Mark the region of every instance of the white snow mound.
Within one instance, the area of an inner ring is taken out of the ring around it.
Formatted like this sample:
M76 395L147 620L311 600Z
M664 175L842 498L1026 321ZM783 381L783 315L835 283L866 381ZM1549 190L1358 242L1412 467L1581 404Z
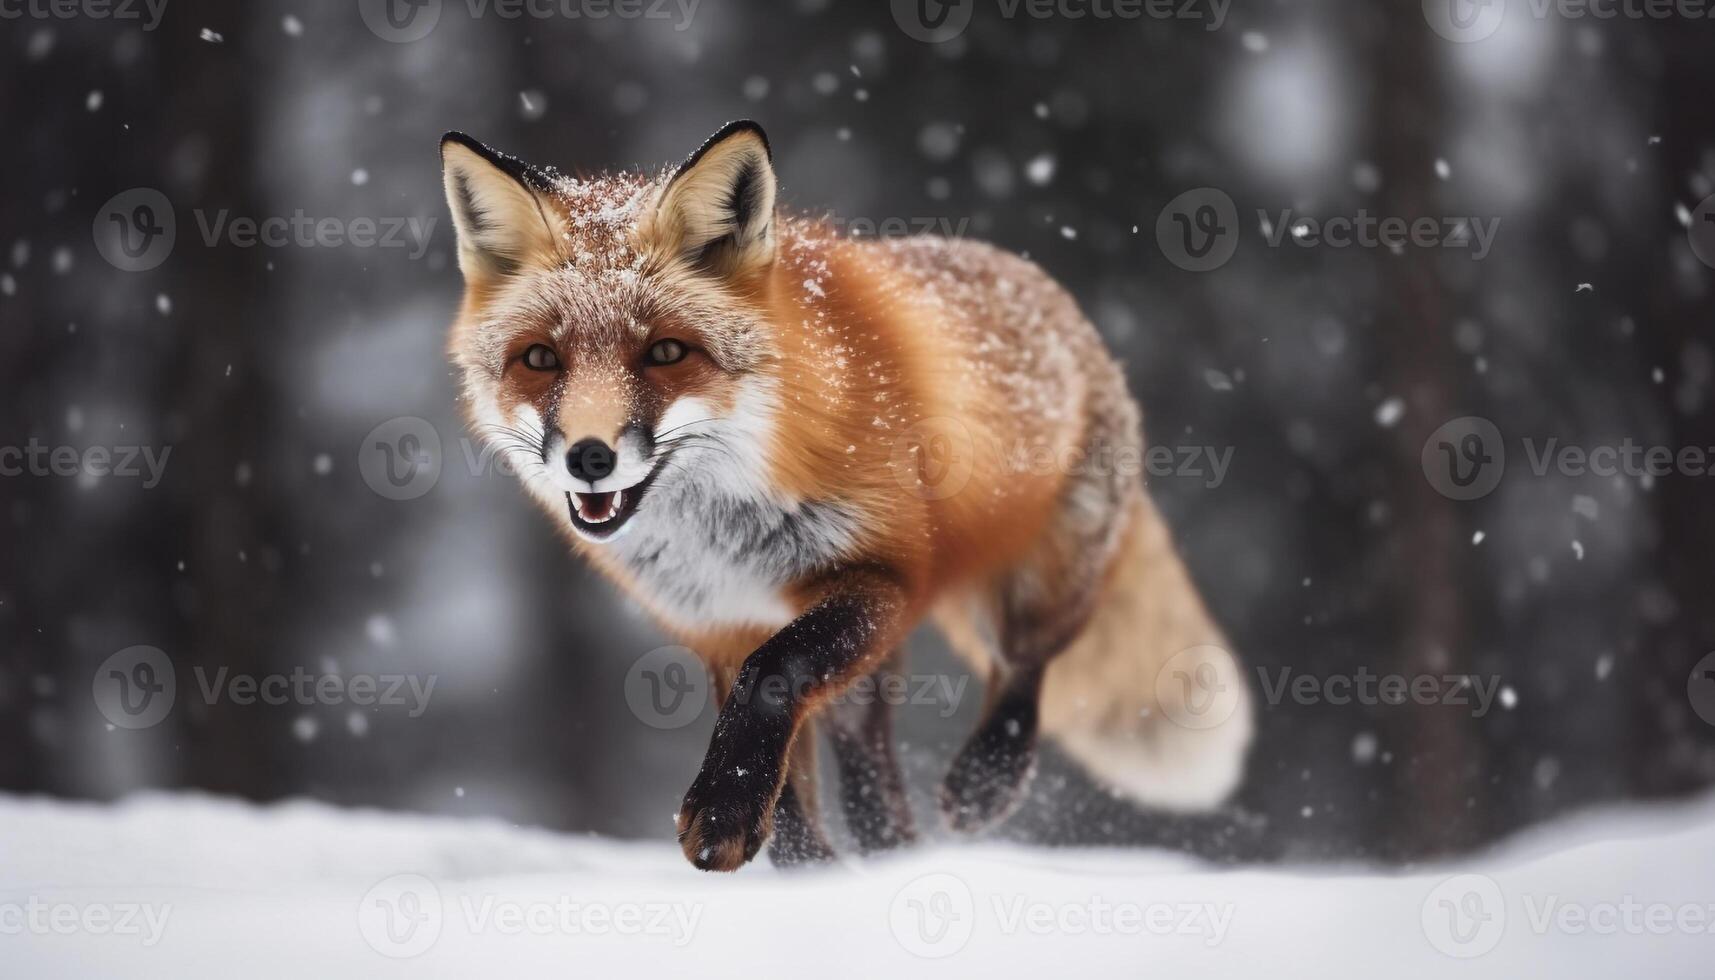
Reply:
M519 829L496 822L348 811L309 802L263 807L197 796L148 794L111 807L0 796L0 975L38 980L108 976L135 978L541 977L759 977L787 965L817 977L981 976L1350 978L1705 976L1715 958L1715 798L1671 806L1608 810L1533 831L1482 857L1409 873L1354 867L1217 869L1154 851L1035 850L1005 845L927 848L892 858L788 875L759 864L733 877L692 871L670 844L632 844Z

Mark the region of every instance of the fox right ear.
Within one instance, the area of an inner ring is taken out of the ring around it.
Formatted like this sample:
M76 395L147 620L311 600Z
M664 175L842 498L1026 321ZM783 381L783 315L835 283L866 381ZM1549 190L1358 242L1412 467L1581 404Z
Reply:
M727 278L765 267L774 259L776 182L769 143L761 127L753 121L743 120L730 123L710 137L671 177L656 208L653 225L645 235L667 251L690 261L695 268Z
M441 139L441 153L445 190L458 237L459 267L469 284L488 281L531 267L546 267L557 259L564 233L564 222L544 190L546 182L539 172L521 161L495 151L460 133L448 133Z

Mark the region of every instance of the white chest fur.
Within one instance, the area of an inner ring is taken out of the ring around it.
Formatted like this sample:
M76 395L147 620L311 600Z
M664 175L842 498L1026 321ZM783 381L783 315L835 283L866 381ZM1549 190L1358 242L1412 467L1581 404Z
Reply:
M832 564L852 541L850 520L836 506L784 504L758 495L731 496L728 488L693 479L671 479L670 486L647 497L629 532L611 544L615 553L649 596L652 605L685 629L747 625L781 628L795 614L783 591L791 583Z

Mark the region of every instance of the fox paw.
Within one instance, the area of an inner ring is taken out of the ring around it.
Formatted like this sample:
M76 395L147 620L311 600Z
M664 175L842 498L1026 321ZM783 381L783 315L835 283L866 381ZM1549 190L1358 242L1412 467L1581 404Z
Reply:
M801 789L788 780L776 802L773 830L767 841L768 854L774 866L784 869L828 864L836 860L836 853L823 833L813 809L807 811L799 796Z
M775 867L786 869L824 865L836 860L837 855L824 836L813 829L801 826L788 829L777 821L774 833L768 840L768 856Z
M955 759L940 789L939 800L941 810L949 827L962 833L976 833L999 823L1012 813L1023 800L1025 790L1035 770L1036 756L1034 740L1010 736L1003 727L999 732L985 729L972 738Z
M867 855L910 846L916 842L917 836L911 822L909 809L902 799L894 810L863 801L855 804L847 802L846 821L861 853Z
M776 781L754 767L737 767L731 771L712 774L707 768L700 774L687 793L677 816L678 839L687 858L697 868L707 871L734 871L753 859L770 835Z

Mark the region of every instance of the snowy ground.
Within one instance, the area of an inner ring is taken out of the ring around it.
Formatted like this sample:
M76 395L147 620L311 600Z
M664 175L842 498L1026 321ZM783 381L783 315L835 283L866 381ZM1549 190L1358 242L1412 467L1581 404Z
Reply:
M817 977L979 976L1488 977L1709 977L1715 963L1715 797L1676 807L1607 811L1544 828L1470 862L1404 874L1357 868L1214 870L1180 858L1145 852L1049 851L997 846L934 849L815 873L779 874L761 865L729 878L695 873L669 847L560 836L485 822L346 811L308 803L262 807L197 797L156 795L112 807L0 798L0 976L25 978L368 977L764 976L781 964L798 964Z

